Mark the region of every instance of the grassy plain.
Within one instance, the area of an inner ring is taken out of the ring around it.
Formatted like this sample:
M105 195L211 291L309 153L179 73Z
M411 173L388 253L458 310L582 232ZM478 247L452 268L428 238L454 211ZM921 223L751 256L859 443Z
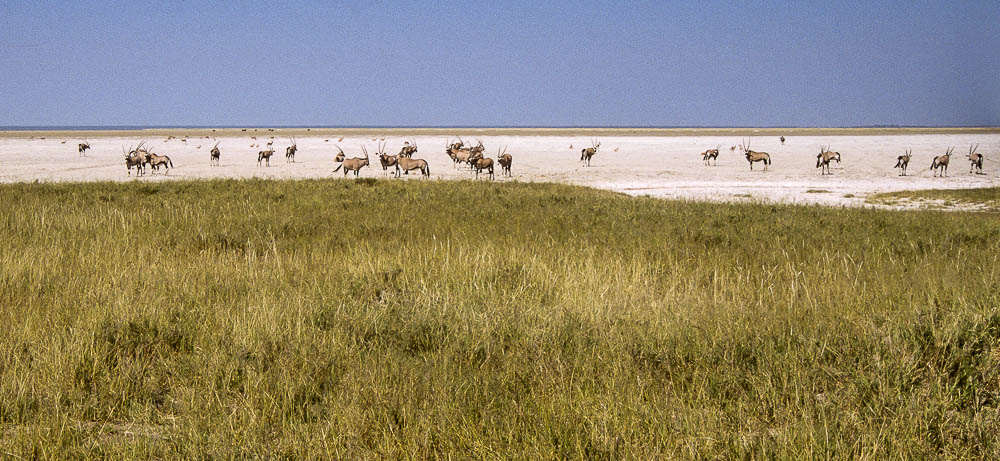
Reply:
M147 183L15 184L0 185L0 325L0 457L128 457L551 458L641 459L710 457L955 458L1000 456L1000 292L1000 220L989 214L664 201L554 184L362 180L226 180Z

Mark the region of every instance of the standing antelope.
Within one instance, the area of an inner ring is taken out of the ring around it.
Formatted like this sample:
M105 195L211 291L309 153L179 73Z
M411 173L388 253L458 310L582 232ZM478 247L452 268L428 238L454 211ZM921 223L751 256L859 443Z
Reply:
M589 167L591 163L591 158L597 153L600 146L600 142L595 142L592 138L592 147L588 148L581 149L581 156L580 161L586 161L587 166Z
M131 174L131 170L134 166L137 171L137 176L144 174L144 169L143 165L145 161L145 157L137 153L134 149L129 149L127 153L123 145L122 149L129 177Z
M710 166L710 161L714 158L716 166L717 164L717 158L719 154L719 145L714 149L707 150L701 154L703 157L703 161L706 166Z
M469 166L470 164L470 169L474 169L475 167L474 163L480 159L484 157L485 148L482 141L477 138L477 145L470 149L470 154L468 160Z
M295 155L297 151L297 143L293 136L290 140L292 145L286 148L286 163L295 163Z
M821 174L823 175L832 174L830 171L830 162L835 160L840 164L840 153L830 151L828 146L826 147L821 146L821 152L817 156L817 162L816 167L818 168L822 167Z
M490 180L494 180L494 163L492 158L486 157L479 157L474 160L469 162L472 164L472 168L476 171L476 178L478 179L479 175L482 170L488 170Z
M220 142L216 142L212 149L210 151L210 166L219 166L220 162L221 152L218 147L219 143Z
M334 173L343 168L344 176L346 177L349 171L354 171L356 177L358 177L361 168L369 165L369 156L365 147L362 144L362 149L365 156L364 158L356 157L343 160L341 164L333 171Z
M764 171L767 171L771 162L769 154L765 152L755 152L750 149L750 139L747 139L743 148L746 158L750 165L750 170L752 171L753 162L764 162Z
M968 155L968 160L969 158L971 164L970 169L970 174L977 169L976 174L984 174L983 171L984 156L976 152L978 148L978 143L974 147L970 145L970 151Z
M401 157L402 153L395 155L387 155L384 151L384 144L379 147L379 152L377 153L384 175L387 175L388 168L395 166L399 158L408 158L406 157Z
M411 138L412 144L409 142L404 142L404 146L401 150L397 155L401 157L411 158L413 154L418 152L417 144L415 139Z
M904 155L897 156L897 163L894 168L899 168L900 170L899 176L906 176L906 171L909 162L912 156L912 150L905 150Z
M946 176L947 169L950 162L950 157L955 147L952 147L947 150L945 155L940 156L936 156L932 161L931 170L935 171L934 176Z
M472 148L468 148L464 147L464 142L459 137L459 141L448 146L446 153L453 159L456 169L460 163L467 163L473 155Z
M82 143L78 144L78 155L81 156L86 156L86 150L90 149L89 141L85 141Z
M172 161L168 156L164 155L159 155L152 152L147 152L145 156L145 161L151 166L154 171L158 170L160 166L163 166L165 169L164 175L168 174L169 168L173 167Z
M396 178L400 177L400 173L401 169L406 175L410 171L419 169L424 177L429 178L430 172L428 163L422 159L416 159L405 157L397 157L396 170Z
M269 166L269 158L276 152L270 147L265 150L259 151L258 156L258 161L257 166L260 166L263 160L268 168ZM270 146L270 143L267 144Z
M498 162L501 166L502 174L506 174L508 177L512 176L511 173L512 156L506 153L507 149L507 146L505 146L502 153L498 153Z
M783 146L785 143L785 138L782 134L782 136L780 136L780 142Z

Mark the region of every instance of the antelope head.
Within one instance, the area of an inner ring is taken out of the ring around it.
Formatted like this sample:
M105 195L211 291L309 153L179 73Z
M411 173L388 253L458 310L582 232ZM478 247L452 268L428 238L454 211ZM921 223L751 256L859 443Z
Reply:
M969 159L973 159L976 154L977 156L978 143L973 147L971 144L970 147L969 153L968 155Z

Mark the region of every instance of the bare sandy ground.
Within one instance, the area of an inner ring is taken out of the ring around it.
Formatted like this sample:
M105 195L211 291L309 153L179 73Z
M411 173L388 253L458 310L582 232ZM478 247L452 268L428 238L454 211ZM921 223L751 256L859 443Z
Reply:
M629 194L669 198L722 201L756 200L789 203L814 203L830 205L862 205L869 194L901 190L1000 186L1000 133L995 129L958 129L848 130L809 129L783 130L787 144L781 145L776 135L780 130L731 130L741 134L754 133L753 150L770 152L773 163L766 173L758 162L752 172L741 154L730 152L729 147L741 143L740 135L725 135L726 129L694 130L566 129L562 129L454 130L468 142L477 137L485 143L489 155L495 158L497 147L505 144L513 158L513 179L501 178L498 166L496 180L560 182L613 190ZM399 151L407 134L413 133L420 149L416 157L428 160L433 179L474 179L468 168L455 168L444 152L448 129L388 130L384 129L252 131L203 129L199 130L148 130L141 132L86 132L92 148L85 157L78 157L76 146L83 133L53 132L7 132L0 134L0 182L61 181L137 181L126 174L121 149L144 140L158 153L170 156L176 166L168 175L144 176L141 181L216 178L310 178L343 177L332 173L337 144L351 156L360 156L362 143L373 153L376 149L375 137L386 136L389 154ZM832 175L822 176L814 164L821 145L829 145L844 156L842 165L834 166ZM934 156L943 154L948 146L956 146L948 178L934 178L928 168ZM966 154L970 143L979 143L979 152L986 156L985 175L970 174ZM275 154L270 167L256 166L258 148L250 144L264 144L274 135ZM601 148L588 168L579 161L581 148L590 146L591 136L600 136ZM914 151L908 177L899 177L893 166L905 148ZM284 150L292 133L297 137L299 149L295 164L285 163ZM703 166L700 152L720 145L718 166ZM221 167L209 166L209 150L217 140L222 153ZM372 166L363 170L361 177L384 177L376 157L371 157ZM166 137L188 135L187 142Z

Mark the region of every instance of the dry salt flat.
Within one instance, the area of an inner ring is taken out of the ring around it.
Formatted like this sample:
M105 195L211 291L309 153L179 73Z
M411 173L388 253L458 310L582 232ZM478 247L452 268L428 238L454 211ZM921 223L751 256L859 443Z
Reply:
M828 134L788 135L784 146L773 131L752 138L751 149L770 153L773 164L765 172L760 162L752 170L739 150L729 151L747 137L720 135L618 135L613 131L550 132L526 133L522 130L455 130L468 143L482 140L489 156L494 157L502 145L513 158L513 178L502 178L497 164L497 181L559 182L611 190L631 195L693 200L769 202L860 206L869 194L904 190L990 187L1000 185L1000 134L993 132L964 132L940 134ZM338 145L351 156L361 156L362 144L373 154L383 137L389 154L397 153L405 140L415 140L420 150L414 157L428 160L433 180L475 179L468 167L456 167L445 153L445 144L455 138L441 130L428 134L419 130L390 129L338 136L335 129L327 133L311 133L304 130L248 133L230 129L215 134L203 129L185 138L184 130L139 132L102 132L82 133L38 132L30 133L7 132L0 136L0 182L162 181L167 180L223 178L271 178L275 179L343 177L342 173L333 173ZM127 175L122 150L143 141L157 153L171 157L175 167L168 173L137 177ZM843 163L833 166L832 175L822 176L815 163L821 145L842 153ZM929 168L932 159L954 145L955 149L947 177L937 178ZM971 143L986 157L984 175L972 174L966 155ZM257 165L257 153L272 135L275 152L269 167ZM900 177L893 166L906 148L914 151L908 176ZM590 167L580 162L580 150L596 139L602 144ZM361 177L382 178L384 174L376 157L371 156L371 166L362 170ZM718 165L704 166L700 152L719 146ZM285 163L284 152L294 134L299 149L294 163ZM209 165L209 150L217 142L222 153L220 167ZM78 156L76 145L86 139L92 147L85 157ZM403 179L419 179L413 173Z

